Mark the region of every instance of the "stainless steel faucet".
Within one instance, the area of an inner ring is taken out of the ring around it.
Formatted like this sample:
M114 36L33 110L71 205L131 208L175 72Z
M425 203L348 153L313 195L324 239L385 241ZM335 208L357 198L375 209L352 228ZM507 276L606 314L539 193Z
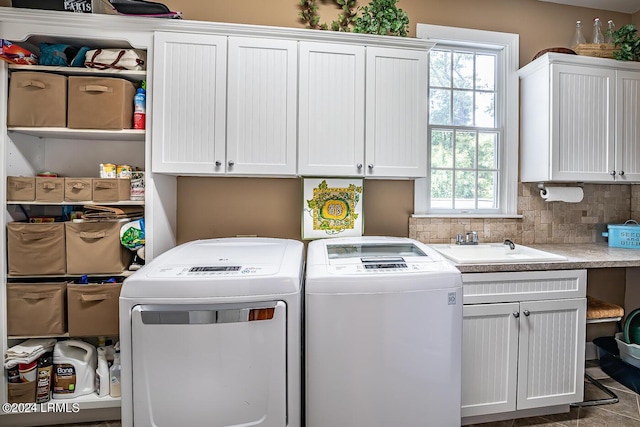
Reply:
M478 240L478 236L477 232L473 231L469 232L467 232L464 236L461 234L457 234L456 239L456 244L461 245L478 245L479 241Z
M511 250L515 250L515 244L512 240L508 239L505 239L504 241L504 245L508 245Z

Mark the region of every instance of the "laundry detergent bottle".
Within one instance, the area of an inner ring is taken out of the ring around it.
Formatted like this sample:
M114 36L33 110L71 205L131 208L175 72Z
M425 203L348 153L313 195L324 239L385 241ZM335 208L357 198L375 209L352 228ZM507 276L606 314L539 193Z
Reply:
M96 348L92 345L86 342L79 340L68 340L57 342L54 348L53 357L54 376L52 398L57 399L72 398L88 394L93 393L95 389L95 378L97 365Z

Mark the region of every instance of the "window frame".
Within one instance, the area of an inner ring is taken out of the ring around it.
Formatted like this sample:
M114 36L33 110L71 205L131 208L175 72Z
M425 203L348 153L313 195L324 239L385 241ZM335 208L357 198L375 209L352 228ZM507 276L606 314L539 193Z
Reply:
M445 45L449 48L461 48L486 49L498 52L500 57L496 68L498 89L500 106L497 110L497 122L502 130L502 143L501 150L498 154L499 165L498 200L499 210L473 209L430 209L430 184L431 166L429 162L430 154L430 146L428 150L428 177L414 180L414 216L459 217L517 217L519 122L519 79L518 75L519 55L519 35L508 33L424 24L417 24L417 37L439 44ZM430 127L428 135L432 132ZM430 144L429 140L424 142Z

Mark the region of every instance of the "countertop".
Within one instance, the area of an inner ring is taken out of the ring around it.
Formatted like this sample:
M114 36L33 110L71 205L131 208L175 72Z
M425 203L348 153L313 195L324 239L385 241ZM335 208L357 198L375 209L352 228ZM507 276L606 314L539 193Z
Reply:
M596 243L592 244L535 244L526 246L567 257L566 261L513 263L455 264L462 273L504 272L513 271L526 271L605 268L622 267L640 267L640 249L626 249L609 247L607 243Z

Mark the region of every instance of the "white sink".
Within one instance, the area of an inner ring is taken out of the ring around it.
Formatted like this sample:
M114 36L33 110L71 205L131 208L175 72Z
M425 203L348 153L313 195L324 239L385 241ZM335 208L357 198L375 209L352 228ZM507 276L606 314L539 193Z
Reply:
M468 245L449 245L451 244L429 245L447 258L459 264L498 263L517 263L553 261L566 261L566 257L550 253L521 245L516 245L514 250L507 245L500 243L486 243L488 244Z

